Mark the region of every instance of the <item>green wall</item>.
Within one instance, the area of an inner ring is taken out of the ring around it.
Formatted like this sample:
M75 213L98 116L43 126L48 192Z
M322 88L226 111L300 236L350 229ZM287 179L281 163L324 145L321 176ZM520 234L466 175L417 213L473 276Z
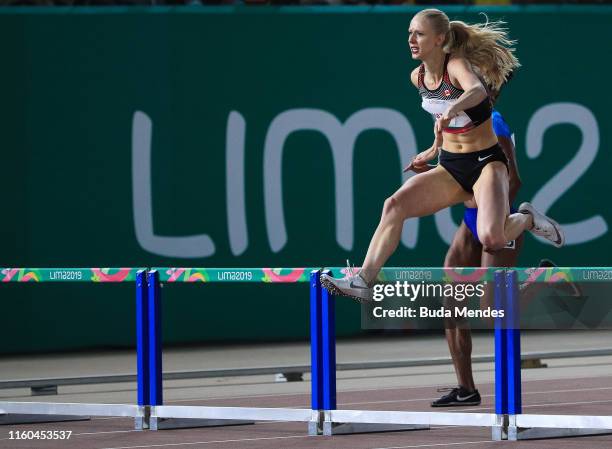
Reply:
M420 100L408 77L415 64L407 50L407 26L416 9L406 8L112 8L0 9L0 36L3 58L0 80L1 155L0 180L5 205L0 227L2 266L338 266L348 258L360 264L386 198L401 184L401 163L431 143L431 120L420 108ZM568 245L559 250L528 237L520 264L529 266L548 256L562 265L610 265L612 213L605 195L612 187L609 146L612 132L607 126L607 73L612 69L609 30L612 8L488 8L489 18L507 20L523 66L497 104L515 132L518 159L524 184L519 200L531 200L567 227ZM0 317L0 352L26 352L101 346L123 346L134 344L133 288L125 286L89 285L10 285L0 289L3 311ZM164 288L165 342L304 338L309 330L306 286L201 285ZM422 219L388 264L399 266L440 266L452 231L448 214ZM347 301L338 305L339 334L359 332L359 308ZM470 21L483 20L475 8L448 9L450 17Z

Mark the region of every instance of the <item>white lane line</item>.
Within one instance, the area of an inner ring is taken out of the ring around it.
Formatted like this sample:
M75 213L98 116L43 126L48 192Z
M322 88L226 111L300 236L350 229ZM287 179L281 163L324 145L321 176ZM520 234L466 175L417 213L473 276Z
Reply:
M121 433L142 432L141 430L137 430L133 429L134 430L125 430L107 431L95 432L91 432L73 433L72 436L84 436L93 435L106 434Z
M527 405L523 405L523 408L536 407L552 406L559 405L584 405L591 404L608 403L612 402L612 400L599 400L595 401L587 401L573 402L555 403L533 404Z
M246 396L236 396L209 398L185 399L166 401L166 405L188 402L208 401L212 402L218 400L238 399L255 398L299 396L310 396L310 392L306 393L302 393L280 394L276 395L272 394L268 395ZM612 387L594 387L596 388L573 389L537 391L529 392L523 392L523 395L541 394L578 392L604 390L612 390ZM354 405L371 403L402 402L410 402L422 400L434 400L439 398L427 398L372 402L360 402L344 403L344 405ZM338 393L366 392L369 391L383 391L388 389L386 388L382 388L380 389L346 390L339 391ZM392 389L403 390L414 388L427 388L440 387L440 385L430 385L432 386L416 387L397 387ZM482 395L482 397L494 397L493 393L486 395Z
M186 445L209 444L230 443L252 441L274 440L287 439L308 438L312 438L307 435L295 435L293 436L271 437L250 438L244 439L221 440L179 443L156 444L152 445L126 446L124 447L104 448L105 449L137 449L142 448L165 447L188 446Z
M379 404L390 403L416 402L421 401L430 401L438 399L438 396L433 398L419 398L396 400L375 401L353 402L342 402L341 406L352 405ZM563 393L580 392L602 390L612 390L612 387L601 387L599 388L571 389L563 390L556 390L525 392L522 393L523 396L530 395L544 394L557 393ZM484 394L480 397L494 397L494 394Z
M583 405L605 403L611 403L612 400L599 400L595 401L591 401L569 402L557 402L537 404L522 405L522 408L542 407L551 406L577 405ZM477 411L490 410L494 406L492 405L489 407L479 407L477 408L473 407L453 409L449 412L470 411Z
M435 443L418 445L402 446L384 447L378 448L374 449L406 449L415 448L438 447L452 446L463 445L468 445L488 443L493 443L493 440L482 440L480 441L463 442L459 443L458 442L452 443Z

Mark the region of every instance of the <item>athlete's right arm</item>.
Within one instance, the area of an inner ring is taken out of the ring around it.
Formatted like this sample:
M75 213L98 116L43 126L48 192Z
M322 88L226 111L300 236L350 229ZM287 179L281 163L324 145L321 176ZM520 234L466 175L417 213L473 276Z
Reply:
M417 173L421 173L427 171L432 168L426 163L430 160L434 159L437 155L437 148L436 143L438 139L435 127L434 125L434 144L426 150L420 153L411 161L409 165L404 168L403 173L411 170ZM419 70L420 66L413 69L410 76L412 84L418 89L419 87L418 82Z
M437 122L434 126L434 141L431 147L420 153L411 161L409 165L404 168L403 173L411 170L417 173L422 173L435 167L427 163L438 157L439 152L443 145L443 137L442 132L437 129Z

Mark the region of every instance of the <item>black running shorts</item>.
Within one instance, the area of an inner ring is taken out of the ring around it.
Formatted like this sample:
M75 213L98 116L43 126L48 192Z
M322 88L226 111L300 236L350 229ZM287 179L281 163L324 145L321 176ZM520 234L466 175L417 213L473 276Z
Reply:
M466 153L459 153L449 152L442 149L439 158L439 164L446 169L461 186L466 192L473 193L473 187L480 175L484 167L489 163L496 161L503 162L508 168L508 160L499 144L497 143L488 149Z

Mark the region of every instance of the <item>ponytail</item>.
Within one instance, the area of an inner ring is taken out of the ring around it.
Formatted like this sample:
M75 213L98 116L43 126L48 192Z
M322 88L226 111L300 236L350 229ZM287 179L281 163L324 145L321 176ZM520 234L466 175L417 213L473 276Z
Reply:
M487 21L483 24L469 25L461 21L453 21L449 23L450 27L444 47L445 52L459 55L466 58L492 89L498 90L514 70L520 66L513 47L517 42L509 38L503 22L491 22Z
M437 33L447 35L442 49L447 53L458 55L468 60L478 75L482 77L487 85L494 90L498 90L514 70L521 66L514 53L516 41L510 39L502 21L491 22L487 21L482 24L470 24L460 21L450 21L444 12L434 9L425 9L416 14L428 19Z

